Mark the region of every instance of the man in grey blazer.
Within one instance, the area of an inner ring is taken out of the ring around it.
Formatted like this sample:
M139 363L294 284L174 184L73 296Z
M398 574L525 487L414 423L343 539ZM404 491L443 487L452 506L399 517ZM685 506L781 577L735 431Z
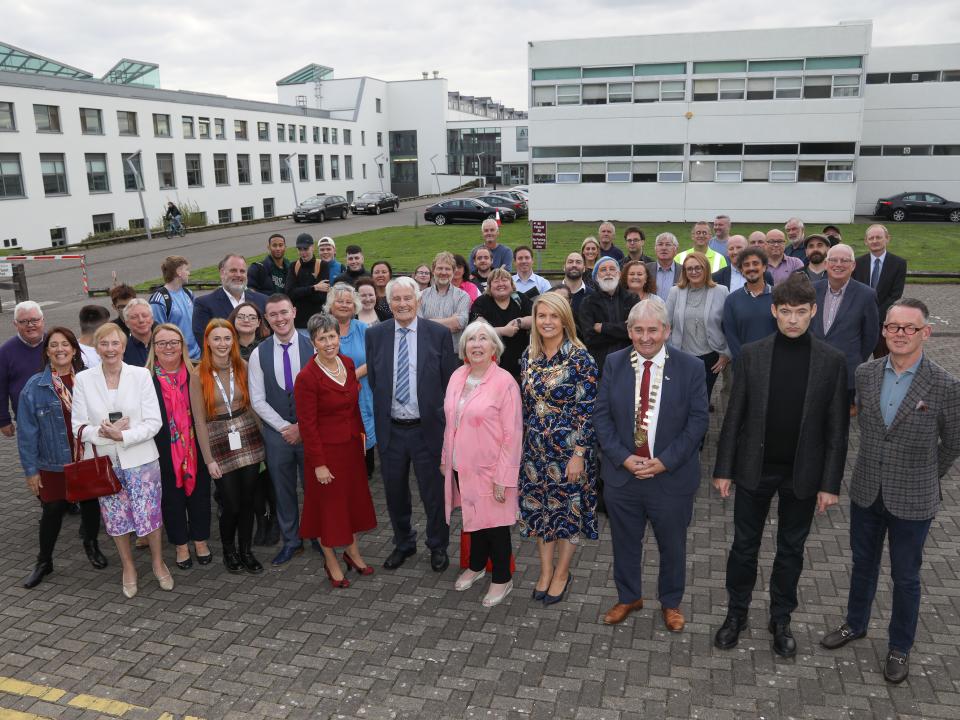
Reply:
M747 624L747 616L757 575L758 555L771 500L778 495L777 549L770 580L770 622L774 652L783 657L792 657L798 648L790 629L791 614L797 608L797 587L803 566L804 548L815 510L821 513L837 502L847 453L848 411L846 400L846 362L843 355L807 331L817 310L814 291L807 277L795 274L773 289L771 308L778 332L744 346L735 364L733 388L718 443L713 483L724 499L729 496L732 483L737 485L734 509L734 539L727 561L726 584L728 595L727 618L715 635L714 644L721 649L733 649ZM790 383L771 382L771 378L790 377Z
M825 649L837 649L866 634L878 581L884 542L888 538L893 591L888 647L883 672L886 681L899 684L908 676L908 659L915 637L920 605L920 572L924 544L933 518L941 503L941 480L960 454L960 381L924 355L923 348L931 333L927 306L919 300L905 298L894 302L886 316L883 331L890 354L859 366L856 375L860 447L850 484L850 540L853 562L845 623L820 640Z
M666 303L670 288L677 284L680 278L681 266L674 260L679 248L678 240L674 234L667 232L657 235L655 242L656 261L646 264L648 274L655 279L657 288L656 294Z

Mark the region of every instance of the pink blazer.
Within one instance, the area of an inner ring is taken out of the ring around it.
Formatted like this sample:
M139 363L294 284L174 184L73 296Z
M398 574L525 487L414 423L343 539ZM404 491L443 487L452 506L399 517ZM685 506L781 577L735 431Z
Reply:
M496 364L492 364L478 386L467 400L463 409L459 428L455 427L457 406L470 369L468 364L453 372L447 387L444 405L446 420L442 460L445 471L445 509L448 524L453 508L462 507L463 529L468 532L499 526L513 525L516 521L518 506L517 488L522 450L522 421L521 400L518 385L511 375ZM494 484L506 487L506 500L502 504L494 499ZM453 479L453 453L455 445L459 482L459 491Z

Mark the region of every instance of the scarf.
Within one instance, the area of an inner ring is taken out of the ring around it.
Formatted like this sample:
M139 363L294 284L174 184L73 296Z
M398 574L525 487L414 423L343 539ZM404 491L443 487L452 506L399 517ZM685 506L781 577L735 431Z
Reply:
M163 400L167 412L171 445L171 457L176 480L176 487L183 488L188 498L192 493L196 484L197 462L194 427L192 421L188 391L188 378L186 366L181 364L179 370L174 373L167 373L159 365L155 365L155 374L159 381Z
M67 386L57 371L51 368L51 377L53 386L56 393L64 407L65 412L70 413L72 410L72 395L71 388ZM71 369L65 377L69 377L71 387L73 379L73 370Z

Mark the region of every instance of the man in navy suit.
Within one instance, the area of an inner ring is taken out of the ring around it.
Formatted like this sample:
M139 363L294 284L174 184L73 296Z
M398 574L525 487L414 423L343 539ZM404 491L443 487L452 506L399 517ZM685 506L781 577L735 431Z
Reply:
M853 278L858 281L871 287L876 293L879 317L882 322L885 318L888 310L903 294L907 270L907 261L903 258L888 252L887 247L890 241L889 231L882 223L869 226L865 234L865 244L870 252L857 258ZM875 358L886 356L888 352L886 341L881 333L873 354Z
M409 486L409 468L412 463L426 515L426 544L431 552L431 568L439 573L448 567L449 528L445 518L444 482L440 467L445 420L443 406L447 382L458 364L449 329L435 322L417 316L419 289L410 277L398 277L387 283L386 294L393 318L369 328L366 333L367 376L373 395L375 424L388 510L394 534L395 548L383 564L386 569L395 569L416 552L416 533L411 524L411 496Z
M192 322L194 336L202 346L205 328L212 318L226 319L237 305L243 302L252 302L264 313L267 296L247 288L247 267L245 258L241 255L231 253L225 256L218 265L222 286L216 290L195 300Z
M664 344L671 331L665 306L658 297L650 297L633 306L627 318L627 327L632 346L607 356L598 391L593 422L603 457L601 471L614 548L614 578L618 591L618 602L602 618L606 624L619 624L633 611L642 608L641 578L643 537L647 520L651 522L660 553L658 594L665 626L672 632L680 632L686 623L679 608L685 588L686 535L700 478L699 448L708 427L708 404L702 362L696 357Z
M879 323L876 293L869 287L851 278L855 262L854 251L850 246L842 243L831 247L827 255L827 278L814 284L817 297L817 312L810 327L814 335L844 353L847 360L848 397L853 415L855 388L856 368L871 356L879 336Z

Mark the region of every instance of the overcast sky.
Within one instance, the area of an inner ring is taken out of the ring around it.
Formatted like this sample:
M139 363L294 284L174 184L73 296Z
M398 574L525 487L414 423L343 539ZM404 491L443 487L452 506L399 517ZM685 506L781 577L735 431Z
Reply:
M960 3L955 0L807 0L797 3L745 0L737 3L712 0L497 0L457 3L426 0L410 3L353 0L339 3L302 0L259 1L169 0L147 4L130 0L103 0L80 4L73 0L0 0L0 40L86 70L99 78L122 57L159 63L163 88L209 92L249 99L276 101L275 81L312 61L335 68L335 77L366 75L386 80L419 78L421 71L437 70L449 80L449 88L466 94L490 96L511 107L527 109L525 79L527 40L833 24L846 20L872 19L875 46L956 42L960 25Z

